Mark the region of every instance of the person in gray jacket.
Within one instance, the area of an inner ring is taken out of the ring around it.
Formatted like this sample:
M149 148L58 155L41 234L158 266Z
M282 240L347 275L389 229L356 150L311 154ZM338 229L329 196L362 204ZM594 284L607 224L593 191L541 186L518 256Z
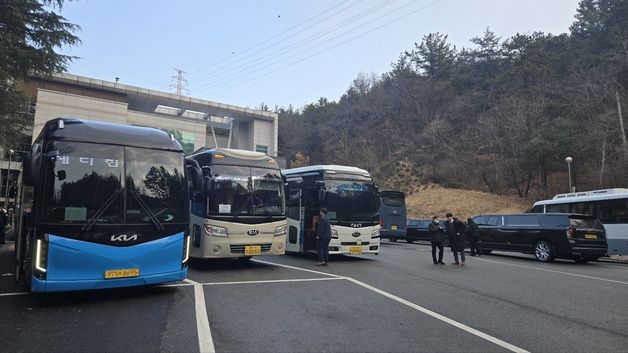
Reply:
M328 262L329 254L329 245L331 238L331 225L329 220L327 216L328 212L326 208L320 208L320 218L317 224L316 231L316 244L318 257L318 261L317 266L326 266Z

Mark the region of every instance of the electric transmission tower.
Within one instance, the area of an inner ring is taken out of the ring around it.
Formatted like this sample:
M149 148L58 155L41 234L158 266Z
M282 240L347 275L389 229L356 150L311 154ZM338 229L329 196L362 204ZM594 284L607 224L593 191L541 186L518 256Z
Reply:
M171 79L171 83L169 86L170 89L174 88L176 90L176 94L181 96L183 92L184 92L189 95L189 90L185 87L188 83L188 81L183 76L186 72L180 69L174 69L176 73L176 75L172 76Z

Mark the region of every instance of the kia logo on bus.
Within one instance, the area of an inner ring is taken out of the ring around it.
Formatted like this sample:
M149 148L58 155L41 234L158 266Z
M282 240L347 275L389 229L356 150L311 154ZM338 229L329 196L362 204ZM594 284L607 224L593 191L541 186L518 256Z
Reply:
M351 223L351 227L355 228L359 228L362 227L362 224L358 223Z
M111 241L122 241L126 242L131 241L135 241L138 239L138 235L136 234L129 236L126 234L121 234L119 235L112 235L111 237Z
M247 231L247 234L250 236L254 236L259 234L259 231L257 230L251 230Z
M361 233L357 232L356 232L351 235L354 237L360 237L361 235Z

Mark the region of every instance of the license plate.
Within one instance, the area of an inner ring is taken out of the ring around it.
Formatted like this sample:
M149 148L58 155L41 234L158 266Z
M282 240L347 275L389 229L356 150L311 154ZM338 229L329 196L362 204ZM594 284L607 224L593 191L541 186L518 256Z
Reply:
M350 254L355 255L363 254L362 253L362 247L358 246L353 246L355 247L350 247Z
M396 229L397 231L397 225L391 225L391 230L395 231Z
M595 234L585 234L585 238L588 239L596 239L599 237Z
M129 269L124 269L106 270L104 273L104 277L105 279L126 278L131 277L135 277L139 276L139 268L131 268Z
M261 253L261 246L259 245L255 245L251 246L245 246L245 255L247 256L260 255Z

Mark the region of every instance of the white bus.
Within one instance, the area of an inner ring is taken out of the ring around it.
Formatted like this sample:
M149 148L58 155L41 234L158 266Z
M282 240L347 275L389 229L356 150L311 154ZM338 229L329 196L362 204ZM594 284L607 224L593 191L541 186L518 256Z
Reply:
M605 227L608 246L608 255L628 255L628 189L615 188L617 189L596 190L591 191L561 194L556 195L553 199L535 202L531 212L542 213L575 213L591 215L598 217Z
M315 239L315 221L321 207L328 208L328 216L332 225L332 237L329 247L330 254L349 254L353 255L370 254L378 254L380 245L379 202L378 190L369 173L365 170L353 167L332 165L319 165L289 169L283 171L287 181L287 202L288 230L286 246L286 250L290 252L316 252Z
M197 258L219 258L232 257L246 259L259 255L281 255L285 253L286 215L285 211L284 180L279 167L274 159L262 153L249 151L229 149L202 149L185 158L191 167L188 171L189 176L196 179L194 184L200 187L190 189L190 233L192 237L190 256Z

